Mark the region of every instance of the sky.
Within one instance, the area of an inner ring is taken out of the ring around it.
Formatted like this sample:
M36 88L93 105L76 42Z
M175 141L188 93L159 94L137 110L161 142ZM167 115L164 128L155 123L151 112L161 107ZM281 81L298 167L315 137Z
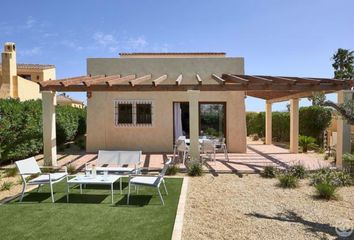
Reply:
M21 1L14 0L2 2L0 20L0 43L15 42L17 46L17 63L56 64L57 78L86 75L86 59L92 57L118 57L118 52L226 52L228 57L245 57L245 74L251 74L314 77L333 77L332 61L331 57L338 48L354 49L354 0L299 0L295 1L275 0L250 0L246 1L230 0L173 0L135 0L123 1L115 0L55 1L25 0ZM246 106L247 111L264 111L265 101L247 97ZM286 111L286 102L274 104L273 110ZM86 93L71 93L68 95L86 101ZM301 99L300 106L310 105L309 101ZM336 100L335 94L330 94L327 98Z

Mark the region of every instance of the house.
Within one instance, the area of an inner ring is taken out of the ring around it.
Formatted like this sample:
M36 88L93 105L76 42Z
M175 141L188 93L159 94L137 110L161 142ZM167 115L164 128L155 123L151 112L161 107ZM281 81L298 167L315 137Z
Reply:
M69 106L77 108L83 108L85 107L84 102L74 99L70 97L65 93L62 93L57 95L57 105L64 106Z
M349 90L353 85L352 81L324 78L258 75L244 75L244 59L240 57L228 57L225 53L213 52L210 53L121 53L119 58L87 58L87 75L45 82L40 82L43 99L43 124L44 154L47 165L57 165L56 147L55 112L56 92L87 92L87 137L86 148L87 152L96 152L100 149L139 150L152 153L172 152L176 138L183 135L190 139L190 153L192 158L199 159L199 138L204 137L225 139L229 152L246 153L246 125L245 102L246 95L266 100L266 144L272 144L272 103L290 100L290 153L298 153L299 119L299 98L311 96L313 91L338 92L338 101L343 102L346 96L352 94ZM347 147L348 135L345 130L345 122L339 121L340 130L337 136L337 159L341 159L342 152L350 151ZM342 163L337 161L338 167Z
M21 100L21 101L33 99L37 99L41 98L38 82L50 80L54 80L56 77L55 65L31 64L17 64L16 57L16 47L14 43L9 42L4 44L4 51L2 54L2 63L0 67L0 98L17 98Z

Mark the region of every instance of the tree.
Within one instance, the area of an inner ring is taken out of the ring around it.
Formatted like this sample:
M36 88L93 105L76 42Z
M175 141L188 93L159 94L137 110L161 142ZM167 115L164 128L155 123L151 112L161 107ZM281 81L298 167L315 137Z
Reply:
M347 80L354 79L353 71L354 67L354 51L349 51L351 50L339 48L332 58L334 62L332 65L334 69L334 77L337 79L342 79ZM354 125L354 100L346 100L343 104L338 104L326 99L323 93L314 93L310 99L313 104L317 104L321 106L325 106L334 108L349 124Z

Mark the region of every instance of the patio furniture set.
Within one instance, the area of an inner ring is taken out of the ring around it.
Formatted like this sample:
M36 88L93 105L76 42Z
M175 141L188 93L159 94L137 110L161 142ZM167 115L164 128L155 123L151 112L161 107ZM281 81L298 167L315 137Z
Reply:
M20 200L22 202L27 185L38 185L37 192L39 191L41 186L45 184L48 184L50 188L52 202L54 203L53 185L60 182L65 179L67 183L67 190L66 194L69 203L70 187L72 185L80 187L80 194L82 194L82 189L86 187L86 185L106 185L110 186L112 204L114 204L114 183L120 180L120 193L123 194L122 185L122 177L129 177L128 185L127 204L129 204L129 202L131 191L131 186L134 186L137 194L138 194L138 186L143 186L156 188L162 204L164 205L164 201L160 189L160 185L163 184L166 196L168 194L164 179L164 176L171 161L171 158L165 163L163 168L159 175L141 175L140 162L141 151L105 151L99 150L97 162L98 166L87 164L85 168L85 175L68 175L66 166L64 168L64 172L50 173L43 173L41 170L34 157L18 161L15 162L23 183L23 187ZM28 177L34 177L31 179Z
M210 160L216 161L216 153L219 152L223 152L226 160L229 161L227 147L225 142L225 138L219 139L212 139L204 136L199 138L199 148L200 152L206 155L207 155ZM176 139L174 147L173 160L173 162L176 158L176 156L180 157L182 160L182 162L184 165L186 160L189 156L190 150L189 146L190 142L190 139L189 139L184 136L181 136ZM201 156L201 160L203 161L203 156Z

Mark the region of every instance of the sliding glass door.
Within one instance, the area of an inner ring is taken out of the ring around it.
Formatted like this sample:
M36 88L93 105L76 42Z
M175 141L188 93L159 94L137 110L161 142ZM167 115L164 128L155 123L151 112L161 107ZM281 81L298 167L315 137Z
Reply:
M199 112L200 126L199 124L200 131L200 135L209 138L221 138L225 137L226 121L226 116L225 111L226 113L225 103L200 103L199 106Z

